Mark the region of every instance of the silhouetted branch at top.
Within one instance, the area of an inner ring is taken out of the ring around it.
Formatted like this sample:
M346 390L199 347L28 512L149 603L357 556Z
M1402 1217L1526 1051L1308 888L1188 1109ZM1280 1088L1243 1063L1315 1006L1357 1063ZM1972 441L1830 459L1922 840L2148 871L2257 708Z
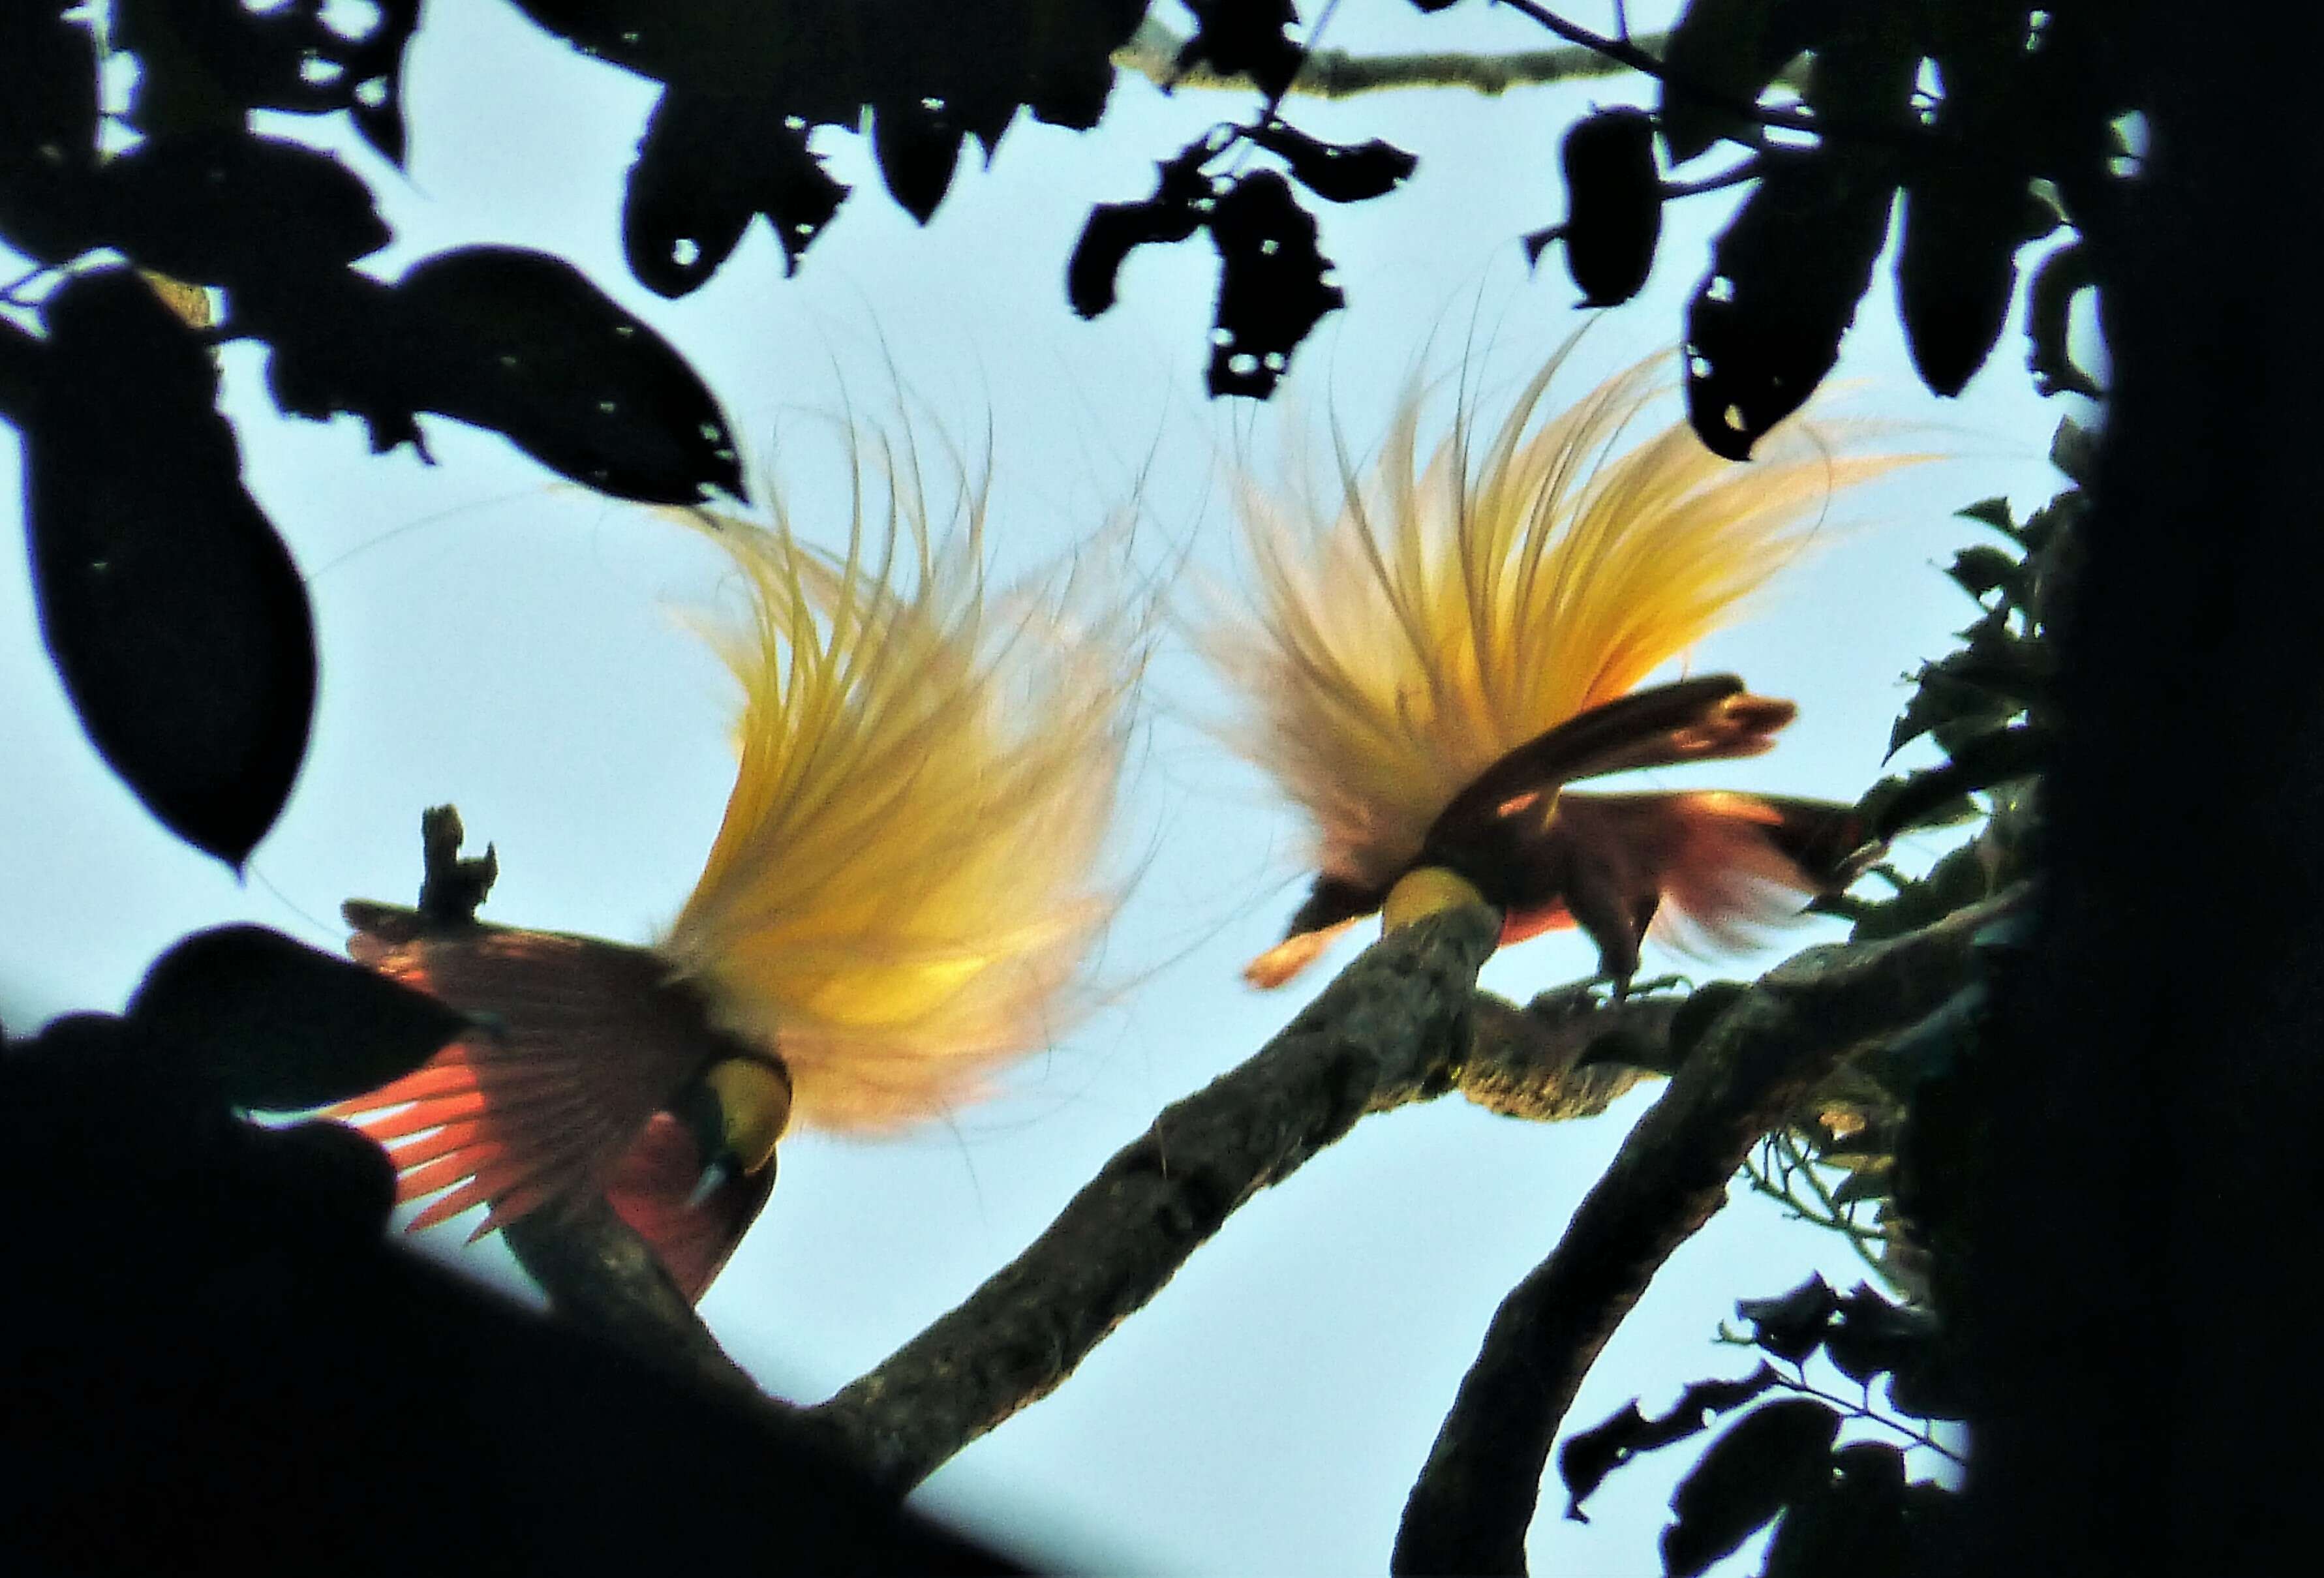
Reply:
M1732 1001L1702 1033L1655 1105L1628 1135L1611 1167L1582 1203L1553 1255L1515 1288L1497 1313L1407 1502L1392 1565L1397 1573L1523 1573L1525 1536L1534 1518L1540 1482L1558 1426L1592 1362L1667 1258L1718 1211L1749 1149L1796 1109L1806 1094L1849 1057L1937 1010L1964 978L1975 934L2023 900L2023 888L1890 941L1812 947L1775 968Z
M1439 88L1464 88L1492 97L1515 88L1607 78L1630 68L1583 45L1495 54L1435 51L1360 54L1341 50L1310 49L1288 90L1292 97L1339 99L1388 90ZM1246 74L1225 72L1201 61L1181 69L1176 64L1187 41L1149 17L1112 57L1112 63L1163 87L1208 90L1249 89L1256 87ZM1664 34L1642 35L1633 42L1650 52L1659 52Z

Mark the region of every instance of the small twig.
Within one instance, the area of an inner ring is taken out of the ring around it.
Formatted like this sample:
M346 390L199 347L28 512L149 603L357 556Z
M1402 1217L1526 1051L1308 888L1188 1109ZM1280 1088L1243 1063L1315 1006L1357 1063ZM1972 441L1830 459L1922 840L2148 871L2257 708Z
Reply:
M1839 1408L1850 1417L1877 1424L1918 1444L1937 1453L1958 1465L1966 1467L1967 1458L1936 1440L1931 1434L1914 1428L1868 1406L1824 1390L1805 1380L1804 1373L1787 1377L1778 1370L1773 1371L1774 1384L1786 1390L1815 1398Z
M1891 1275L1866 1246L1869 1243L1887 1243L1889 1235L1879 1230L1860 1226L1837 1204L1814 1174L1812 1162L1799 1152L1788 1134L1779 1130L1766 1138L1769 1149L1784 1148L1783 1176L1780 1183L1762 1171L1747 1158L1742 1169L1754 1191L1788 1206L1795 1219L1845 1237L1867 1267L1886 1282ZM1810 1210L1793 1192L1792 1179L1803 1172L1822 1212Z
M2021 900L2023 887L1891 941L1813 947L1771 971L1711 1024L1574 1214L1555 1251L1505 1299L1438 1435L1406 1507L1391 1566L1396 1573L1516 1573L1524 1571L1524 1541L1558 1426L1592 1362L1665 1260L1725 1204L1728 1183L1761 1137L1789 1117L1803 1096L1851 1053L1919 1020L1948 998L1967 969L1976 931Z

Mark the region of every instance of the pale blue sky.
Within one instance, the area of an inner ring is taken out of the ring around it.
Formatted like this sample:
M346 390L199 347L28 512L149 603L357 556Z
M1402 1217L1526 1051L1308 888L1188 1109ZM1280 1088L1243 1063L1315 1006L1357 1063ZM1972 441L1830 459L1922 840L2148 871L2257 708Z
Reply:
M1149 192L1154 163L1249 97L1159 92L1126 78L1093 136L1019 122L988 171L965 164L932 226L919 229L884 196L860 139L823 133L834 171L858 191L790 281L764 228L694 298L666 304L629 281L617 248L621 182L654 89L541 36L509 5L434 5L410 60L409 179L355 153L400 237L385 265L465 241L515 242L562 254L680 346L723 400L758 459L780 462L800 531L833 542L845 524L827 423L843 384L860 410L886 408L888 368L964 442L994 432L992 549L1002 567L1037 565L1090 535L1126 501L1151 451L1139 557L1153 565L1190 542L1194 575L1232 576L1232 523L1213 483L1226 457L1271 458L1281 423L1335 413L1358 442L1373 435L1432 339L1443 372L1474 332L1488 389L1518 383L1580 320L1555 255L1528 281L1516 237L1561 216L1557 139L1586 105L1649 101L1643 82L1517 91L1498 100L1434 91L1296 106L1296 123L1323 138L1388 137L1422 159L1400 193L1352 209L1316 205L1351 309L1324 320L1273 408L1205 402L1200 383L1215 262L1202 244L1138 254L1111 314L1084 325L1064 306L1062 269L1090 204ZM342 897L408 900L417 882L419 811L450 799L503 862L491 918L642 941L669 919L699 869L731 780L723 675L670 614L715 595L715 553L641 512L563 488L494 436L430 423L438 466L367 456L359 428L274 418L246 347L226 357L252 484L314 583L324 676L312 753L246 888L147 820L87 748L40 650L19 552L0 557L1 726L15 796L0 829L0 1014L18 1032L59 1010L117 1007L151 956L189 928L248 917L336 947ZM1499 1297L1541 1257L1653 1093L1583 1124L1530 1127L1449 1101L1379 1119L1244 1211L1064 1387L943 1470L921 1499L1041 1558L1091 1569L1161 1573L1342 1573L1381 1569L1405 1492ZM880 1145L789 1139L773 1202L703 1307L710 1324L772 1391L816 1399L877 1361L1011 1256L1153 1112L1255 1050L1328 973L1270 997L1237 979L1296 902L1301 830L1259 783L1187 725L1220 698L1175 642L1156 665L1120 829L1123 859L1144 871L1102 960L1119 1000L959 1123ZM2037 503L2056 483L2041 458L2062 408L2032 398L2015 329L1960 401L1927 397L1904 361L1886 263L1842 357L1868 410L1937 426L1917 441L1963 456L1859 495L1832 548L1787 577L1759 618L1694 654L1803 707L1777 752L1715 775L1737 786L1852 798L1877 775L1902 675L1972 614L1934 567L1979 533L1949 512L1995 492ZM1687 1380L1748 1367L1709 1341L1733 1298L1860 1275L1846 1246L1741 1198L1674 1260L1591 1375L1571 1423L1591 1424L1635 1394L1662 1407ZM1682 1448L1614 1476L1584 1527L1560 1521L1553 1488L1531 1546L1545 1572L1646 1573ZM1674 337L1727 197L1676 208L1646 296L1601 319L1572 359L1566 394ZM1538 48L1537 29L1473 4L1431 21L1399 0L1349 0L1325 42L1349 48ZM1489 965L1486 983L1519 998L1592 967L1571 937L1524 945ZM514 1275L496 1244L462 1254L454 1229L423 1244L503 1285ZM1818 922L1720 973L1746 975L1837 928ZM0 444L0 489L15 492L14 446Z

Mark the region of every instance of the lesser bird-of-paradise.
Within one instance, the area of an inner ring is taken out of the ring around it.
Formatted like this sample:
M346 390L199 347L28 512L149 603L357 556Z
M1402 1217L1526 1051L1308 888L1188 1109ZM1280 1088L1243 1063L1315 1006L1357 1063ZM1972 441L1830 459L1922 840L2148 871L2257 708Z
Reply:
M1445 439L1422 462L1419 391L1404 400L1369 475L1342 460L1341 495L1328 509L1246 484L1240 498L1254 584L1205 630L1206 655L1244 706L1224 735L1305 811L1314 829L1316 877L1284 941L1252 961L1245 978L1272 988L1305 968L1349 925L1378 911L1391 927L1453 903L1484 901L1502 911L1504 943L1576 925L1598 946L1603 975L1625 991L1648 930L1695 946L1726 946L1850 880L1868 852L1849 807L1823 801L1723 791L1585 794L1565 786L1613 772L1762 753L1796 713L1793 703L1752 695L1731 675L1635 687L1737 614L1806 544L1833 493L1920 457L1841 452L1868 429L1795 422L1747 465L1719 459L1682 423L1624 444L1668 383L1652 360L1610 378L1563 414L1541 415L1562 352L1526 384L1499 427L1481 430L1465 402Z
M698 1298L769 1195L775 1143L792 1121L844 1131L882 1131L944 1114L976 1096L1001 1064L1046 1045L1071 1018L1083 965L1118 896L1100 872L1148 623L1130 610L1095 607L1086 583L988 589L982 550L984 487L963 482L949 525L931 521L916 448L875 440L844 554L802 543L779 499L773 525L696 518L732 558L748 605L740 622L703 623L741 689L737 778L704 871L666 935L648 946L494 926L424 927L411 910L351 903L354 956L470 1012L479 1028L407 1078L333 1110L389 1146L405 1201L434 1195L414 1229L489 1204L480 1233L530 1213L602 1196L650 1243L683 1289Z

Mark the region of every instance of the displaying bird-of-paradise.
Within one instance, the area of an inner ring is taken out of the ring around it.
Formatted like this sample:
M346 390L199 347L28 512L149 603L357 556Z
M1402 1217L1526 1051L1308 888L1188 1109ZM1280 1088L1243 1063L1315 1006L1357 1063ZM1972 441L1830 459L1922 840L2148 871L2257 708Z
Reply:
M1669 382L1654 360L1613 376L1562 414L1542 415L1561 355L1526 384L1498 427L1480 428L1467 403L1425 463L1420 453L1421 392L1406 397L1369 474L1342 460L1340 496L1328 506L1246 484L1240 501L1253 580L1245 598L1205 628L1205 651L1243 709L1223 730L1228 743L1269 774L1313 821L1317 875L1284 941L1250 964L1247 980L1272 988L1311 964L1340 931L1376 911L1391 926L1450 903L1485 900L1504 914L1504 943L1577 925L1597 944L1604 976L1626 990L1649 926L1683 945L1724 946L1850 880L1866 851L1849 807L1821 801L1724 791L1583 794L1566 785L1619 771L1761 753L1796 713L1791 702L1754 696L1730 675L1635 687L1726 622L1809 542L1833 494L1917 457L1844 453L1870 430L1795 422L1746 465L1714 457L1683 423L1636 433Z
M803 543L779 500L773 525L695 517L732 559L746 605L741 620L700 622L740 687L737 779L702 874L666 934L649 946L482 924L439 927L392 906L350 903L354 956L468 1011L478 1029L407 1078L334 1110L389 1146L405 1201L438 1195L412 1222L418 1229L486 1204L481 1233L530 1213L601 1196L647 1239L688 1296L699 1297L768 1195L775 1143L793 1121L839 1130L883 1131L943 1114L976 1097L1001 1064L1048 1044L1074 1015L1085 958L1120 896L1102 869L1148 621L1092 593L1086 574L997 591L984 578L982 484L961 482L951 521L932 520L916 447L872 440L843 553Z

